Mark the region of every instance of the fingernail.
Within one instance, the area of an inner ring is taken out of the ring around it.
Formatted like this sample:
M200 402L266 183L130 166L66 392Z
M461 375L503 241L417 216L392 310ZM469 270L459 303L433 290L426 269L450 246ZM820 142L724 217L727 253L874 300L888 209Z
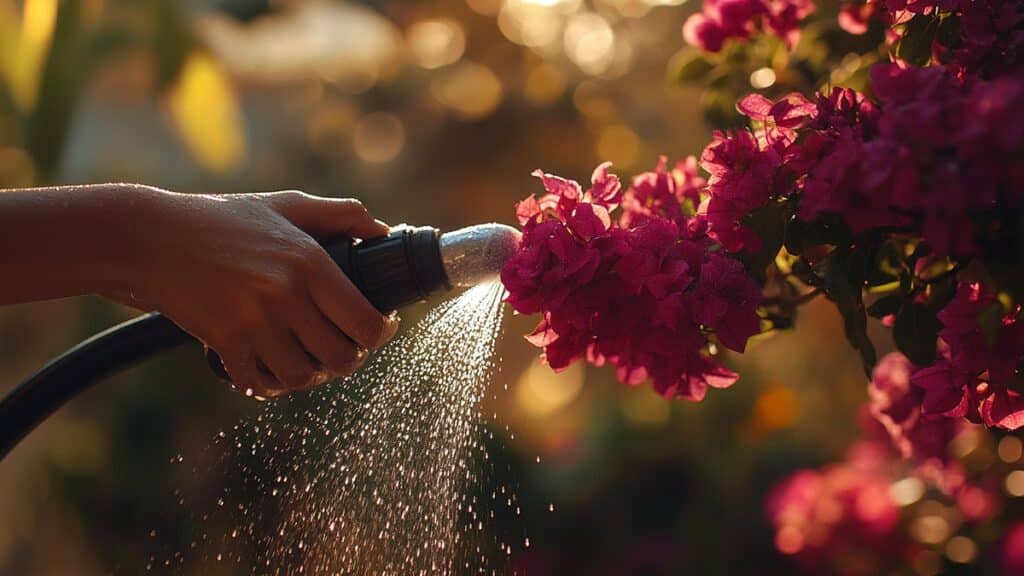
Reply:
M395 336L399 329L400 325L400 318L396 312L392 312L385 317L383 340L382 344L388 342Z
M330 372L324 369L321 369L315 373L312 379L312 383L315 387L323 384L330 380L331 376Z

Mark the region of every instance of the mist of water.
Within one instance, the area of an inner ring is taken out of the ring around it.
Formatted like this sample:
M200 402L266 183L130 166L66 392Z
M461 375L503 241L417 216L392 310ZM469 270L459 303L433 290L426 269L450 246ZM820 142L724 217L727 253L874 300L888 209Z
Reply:
M324 387L308 396L269 403L261 415L220 435L219 444L227 449L217 468L230 467L231 487L218 494L212 510L192 510L202 528L188 545L205 565L222 565L228 573L332 575L336 574L381 575L496 573L495 549L500 557L511 555L513 546L488 530L495 512L520 514L513 489L501 488L485 495L479 489L492 471L483 441L489 435L480 405L494 372L494 345L501 325L503 288L497 282L478 286L442 304L374 356L355 376ZM162 561L154 557L156 566L184 566L190 554L179 549Z

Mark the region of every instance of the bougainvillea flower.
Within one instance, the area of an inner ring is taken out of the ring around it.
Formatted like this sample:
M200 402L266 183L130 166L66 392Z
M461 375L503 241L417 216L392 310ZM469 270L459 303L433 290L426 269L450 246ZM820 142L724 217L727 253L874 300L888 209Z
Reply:
M911 385L911 376L917 369L906 357L898 353L890 353L882 358L874 369L868 388L870 401L869 406L871 413L885 428L896 447L903 457L913 459L920 464L927 464L929 460L936 460L943 467L949 460L948 444L963 427L962 419L944 417L939 414L923 414L922 401L925 393L921 387Z
M725 347L742 352L748 338L759 331L761 291L740 262L730 257L708 234L708 225L698 216L688 217L682 203L697 200L704 183L696 172L696 159L689 158L670 172L663 157L654 171L638 176L622 197L617 179L604 164L594 171L591 189L584 191L576 182L537 171L547 193L539 198L527 198L516 206L524 234L519 249L502 270L502 280L508 292L507 302L518 312L543 316L528 341L543 349L546 361L553 369L562 369L581 357L595 364L612 363L621 382L634 385L648 378L662 395L701 400L709 388L730 386L738 376L713 360L709 338L716 338ZM608 217L621 199L623 214L616 223Z
M734 252L743 249L750 251L758 250L760 244L756 237L744 229L742 220L754 210L766 204L772 194L776 174L782 160L775 148L762 146L751 131L741 130L733 132L715 132L712 141L704 150L701 156L701 165L710 175L707 186L709 199L702 211L707 216L711 232L727 249Z
M684 40L689 44L710 52L718 52L723 46L725 41L731 38L747 38L759 28L781 38L791 49L800 39L800 22L815 10L815 4L810 0L704 0L702 11L691 15L684 24L683 31Z
M766 511L769 520L774 527L776 548L782 553L791 556L810 573L878 574L889 559L898 556L906 542L906 536L899 531L900 507L893 497L884 450L872 443L859 443L850 448L845 461L816 470L808 469L798 471L774 487L766 498ZM857 572L851 572L853 566L843 558L858 557Z

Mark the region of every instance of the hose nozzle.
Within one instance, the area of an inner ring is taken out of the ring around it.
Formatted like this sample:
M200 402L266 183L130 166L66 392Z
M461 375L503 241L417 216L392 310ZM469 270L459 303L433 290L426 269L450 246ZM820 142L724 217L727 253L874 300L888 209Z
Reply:
M467 227L442 234L436 228L426 227L395 226L386 237L355 243L347 239L338 239L324 245L326 250L357 286L378 309L385 312L425 299L433 293L459 287L469 287L498 277L504 265L517 249L521 233L506 225L493 223Z
M453 286L468 287L498 278L505 263L510 259L517 249L521 234L515 229L506 225L494 223L467 227L442 234L440 238L440 252L446 276Z

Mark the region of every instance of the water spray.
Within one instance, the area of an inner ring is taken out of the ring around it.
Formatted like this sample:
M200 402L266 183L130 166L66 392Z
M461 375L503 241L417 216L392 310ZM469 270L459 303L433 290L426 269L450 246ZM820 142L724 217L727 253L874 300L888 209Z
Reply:
M386 313L426 299L433 294L476 285L497 278L505 262L515 253L519 240L519 232L510 226L493 223L464 228L441 234L436 228L403 226L394 227L386 237L357 242L343 238L323 243L325 250L374 306ZM159 312L140 316L91 337L54 359L0 400L0 459L47 417L98 380L158 354L196 340ZM210 353L210 364L221 377L226 376L218 358Z

